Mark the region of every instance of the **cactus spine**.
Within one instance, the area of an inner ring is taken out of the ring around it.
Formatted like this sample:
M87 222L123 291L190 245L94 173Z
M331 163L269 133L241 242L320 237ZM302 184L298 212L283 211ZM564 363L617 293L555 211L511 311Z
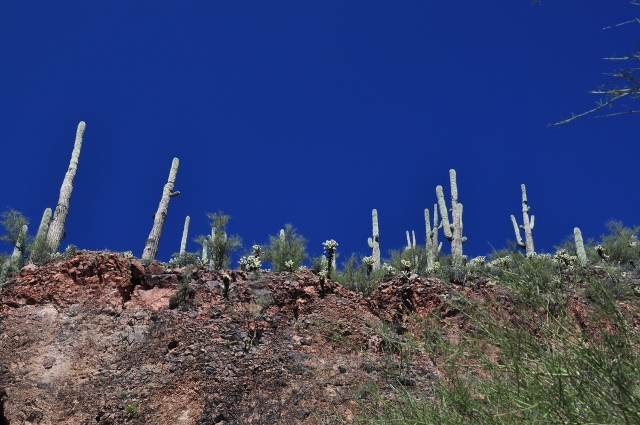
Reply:
M186 251L186 247L188 231L189 226L190 222L190 216L186 216L185 221L183 232L180 249L180 254L184 254Z
M574 237L577 254L578 259L580 266L586 266L587 262L587 259L582 236L580 229L576 226L574 229Z
M59 248L61 239L64 237L64 226L68 215L70 199L73 188L72 184L76 174L80 152L82 144L83 136L86 127L85 122L81 121L78 125L77 129L75 142L69 167L66 173L61 187L58 204L57 204L53 218L50 223L47 235L47 243L53 253L57 252Z
M447 209L444 198L443 189L440 185L436 187L436 191L444 234L446 239L451 242L451 252L454 258L463 256L462 244L468 239L462 236L463 225L462 224L462 216L463 208L462 204L458 202L458 195L456 177L456 173L454 169L449 170L451 190L451 207L452 219L450 223Z
M372 259L373 263L371 264L372 270L376 270L380 268L381 257L380 253L379 240L378 219L377 210L373 208L372 213L373 237L368 239L368 245L371 250L372 248Z
M530 220L528 214L530 207L527 203L526 188L524 184L521 185L522 197L523 226L518 226L515 217L510 215L516 237L518 246L526 249L526 255L535 255L534 245L532 235L532 231L534 227L534 222L535 216L532 215ZM525 240L523 243L519 230L520 229L524 230Z
M180 192L173 192L176 177L179 164L178 158L174 158L172 164L168 180L163 189L163 193L156 213L154 216L154 223L143 252L142 259L145 260L154 260L157 253L160 238L167 212L170 198L179 195Z

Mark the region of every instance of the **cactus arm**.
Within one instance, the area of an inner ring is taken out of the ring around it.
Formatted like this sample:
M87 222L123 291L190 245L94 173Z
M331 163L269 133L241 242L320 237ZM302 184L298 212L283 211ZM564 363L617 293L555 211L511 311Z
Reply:
M430 213L428 209L425 209L424 212L425 223L426 229L426 246L428 247L430 246L431 238L431 231L432 233L430 222Z
M514 215L510 215L513 226L518 246L522 248L526 248L526 246L524 242L521 237L518 224Z
M46 237L50 224L52 212L51 208L46 208L44 212L36 235L36 240L40 240Z
M432 242L433 246L439 245L438 244L438 230L442 228L443 227L443 223L441 221L438 225L438 211L437 204L434 204L433 223L433 228L432 233L433 231Z
M85 122L81 121L77 128L76 137L69 166L64 178L60 191L59 200L52 220L51 220L47 234L47 243L53 252L57 252L59 248L61 239L64 237L64 226L68 215L70 199L73 188L73 181L76 175L80 152L82 144L84 131L86 127Z
M534 228L534 222L535 216L532 215L530 220L530 224L529 226L532 231Z
M446 239L450 242L453 237L451 229L451 225L448 219L448 213L446 205L444 198L443 189L439 184L436 188L436 192L440 214L441 222L443 229L444 234Z
M23 254L24 249L24 245L26 241L28 229L27 225L23 225L20 231L19 236L14 247L10 260L14 265L18 263Z
M173 188L174 186L179 164L178 158L174 158L172 164L168 180L163 189L163 193L156 213L154 219L154 223L152 229L146 242L142 257L143 260L154 260L157 253L159 242L167 213L170 199L172 194L180 192L173 192Z
M448 213L444 197L442 186L437 186L436 191L443 229L446 239L452 243L452 255L457 256L462 256L462 243L464 243L462 235L462 208L458 201L458 197L456 173L454 169L449 170L450 177L452 205L450 210L452 215L451 223L448 218Z

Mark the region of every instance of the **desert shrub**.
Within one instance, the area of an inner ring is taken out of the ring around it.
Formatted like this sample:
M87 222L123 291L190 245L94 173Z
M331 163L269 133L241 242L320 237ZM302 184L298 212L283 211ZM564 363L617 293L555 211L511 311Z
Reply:
M326 256L322 255L321 256L313 257L311 260L311 269L316 272L318 273L320 272L327 267L327 260Z
M388 262L391 266L400 271L406 270L408 268L407 272L425 274L427 269L427 251L425 247L421 246L417 246L414 248L406 248L402 250L394 250L390 251L390 258ZM411 265L406 266L407 262Z
M170 296L169 305L170 309L179 309L185 311L190 309L197 304L195 289L191 285L192 280L193 268L187 267L181 274L178 279L178 287L176 292Z
M78 254L78 250L76 246L72 244L69 244L65 249L62 256L66 260L67 260L73 257Z
M171 258L169 262L169 266L178 268L187 266L198 267L202 265L202 261L197 253L185 252L183 253L174 253Z
M608 258L607 262L624 266L640 266L640 244L637 235L640 230L640 227L629 228L625 227L622 222L612 220L605 225L611 234L601 236L601 245Z
M478 302L461 293L452 294L443 302L454 304L468 325L456 329L455 338L451 339L437 317L420 319L424 329L420 339L424 352L437 356L440 379L436 381L428 394L417 393L410 388L399 386L394 397L377 398L363 405L363 415L355 422L361 424L393 423L398 424L497 424L592 423L623 424L640 423L640 357L637 348L640 344L640 332L633 324L633 315L639 306L636 298L632 298L624 305L617 303L612 288L624 283L624 275L612 267L605 267L608 277L602 278L581 268L563 269L548 256L527 257L513 254L512 259L501 263L502 271L499 276L510 288L507 303L489 299ZM583 290L587 292L581 303L582 314L576 315L571 313L576 307L567 303L551 304L558 293L579 294Z
M377 287L381 281L385 278L385 271L381 268L375 271L368 271L368 266L362 262L363 256L359 256L354 253L352 253L348 260L344 262L342 272L335 273L333 278L345 288L365 296L369 296Z
M217 213L207 213L212 230L212 234L207 236L201 235L196 238L195 242L202 246L206 243L208 252L209 268L215 270L227 269L230 265L232 253L242 247L242 239L237 235L227 237L226 228L228 222L231 217L224 214L221 210Z
M46 243L46 235L41 235L40 237L36 237L34 240L27 244L27 250L30 262L34 264L41 265L45 264L51 261L52 257L54 253L50 246Z
M135 416L139 411L139 409L135 404L131 403L129 405L128 403L123 411L123 412L129 416Z
M8 207L7 211L0 214L0 224L4 228L6 233L0 239L11 244L13 248L21 242L23 245L23 249L25 248L23 242L25 241L21 241L21 229L23 225L29 225L29 220L20 212Z
M293 271L299 268L307 257L306 248L306 239L302 236L296 233L296 229L290 224L286 224L278 236L270 236L269 244L263 248L262 260L271 262L273 272Z

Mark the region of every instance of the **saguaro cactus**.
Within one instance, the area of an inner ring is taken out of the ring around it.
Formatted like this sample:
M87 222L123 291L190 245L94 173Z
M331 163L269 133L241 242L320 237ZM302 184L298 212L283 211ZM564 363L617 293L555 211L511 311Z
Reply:
M29 264L45 262L50 258L51 252L50 248L46 240L51 218L52 212L51 208L46 208L44 212L33 244L32 244L29 261Z
M36 240L43 238L47 238L46 237L50 224L52 212L51 208L46 208L43 214L38 230L36 237Z
M380 252L379 239L378 221L377 210L373 208L372 213L373 237L368 239L368 245L372 250L372 254L371 258L373 262L372 262L371 266L372 270L376 270L380 268L381 256Z
M61 187L58 204L57 204L53 218L50 223L47 235L47 242L52 252L57 252L59 248L61 239L64 237L64 226L68 215L70 199L73 188L72 184L76 174L80 152L82 144L83 136L86 127L85 122L81 121L78 125L77 129L75 142L69 167L66 173Z
M442 223L444 234L446 239L451 242L451 252L454 257L463 257L462 243L466 242L467 238L462 236L463 227L462 220L463 205L458 202L458 195L456 177L456 173L454 169L449 170L451 190L451 207L452 219L450 223L447 208L444 198L443 189L440 185L436 187L436 192Z
M154 223L151 231L146 243L142 256L142 260L154 260L158 250L158 245L168 209L170 198L179 195L180 192L173 192L176 177L179 164L178 158L174 158L172 164L168 180L163 189L163 193L156 213L154 216Z
M183 232L180 249L180 254L184 254L186 251L186 247L188 231L190 220L190 216L186 216L184 226Z
M338 245L337 241L333 240L328 240L322 243L327 253L327 277L330 279L332 270L336 270L336 261L335 263L336 257L335 252Z
M202 244L202 261L205 265L209 262L208 251L208 243L206 238Z
M530 207L527 203L526 188L524 184L521 184L522 198L523 225L518 226L514 215L510 215L518 245L519 246L526 249L526 255L535 255L532 233L534 226L534 222L535 216L532 215L530 220L528 214ZM520 229L524 230L525 242L522 241L519 230Z
M587 259L582 236L581 231L578 227L574 227L574 237L577 255L580 266L586 266L587 262Z
M433 229L431 226L429 214L430 214L429 209L425 209L424 211L426 230L426 240L427 262L427 268L432 269L441 249L442 243L438 243L438 229L442 227L442 223L438 226L438 219L437 204L434 205L433 224Z

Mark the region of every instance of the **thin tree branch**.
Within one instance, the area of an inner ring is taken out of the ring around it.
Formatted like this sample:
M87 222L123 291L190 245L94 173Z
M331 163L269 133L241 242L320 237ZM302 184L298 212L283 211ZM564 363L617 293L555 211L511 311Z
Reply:
M603 28L603 30L609 29L622 26L631 23L640 23L640 19L636 18L631 20L617 24L606 27ZM633 3L631 4L640 5L640 3Z
M628 110L625 112L620 112L609 114L597 116L594 118L599 118L615 116L620 115L626 115L636 113L640 113L640 110L633 110L624 105L622 106L626 109Z
M604 102L600 101L598 102L596 107L592 109L582 113L578 114L572 114L570 118L567 118L559 122L553 123L547 126L559 126L570 122L590 114L608 106L610 106L616 101L622 98L632 94L631 92L623 94L614 96L610 99Z

